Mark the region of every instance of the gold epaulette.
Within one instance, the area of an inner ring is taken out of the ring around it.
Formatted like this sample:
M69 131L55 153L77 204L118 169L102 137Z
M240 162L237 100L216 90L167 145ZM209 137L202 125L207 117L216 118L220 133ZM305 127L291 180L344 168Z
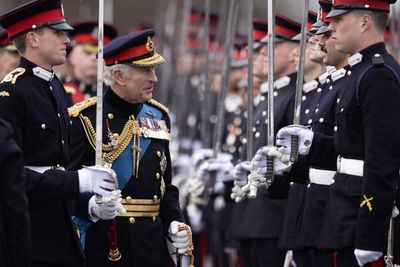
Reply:
M151 99L147 101L149 104L158 108L168 114L169 113L169 109L162 104L157 101L153 99Z
M25 73L26 69L21 67L18 67L6 75L0 83L12 82L10 83L14 85L18 77Z
M87 108L96 104L97 102L97 97L92 97L76 104L68 109L69 115L71 117L78 117L81 112Z

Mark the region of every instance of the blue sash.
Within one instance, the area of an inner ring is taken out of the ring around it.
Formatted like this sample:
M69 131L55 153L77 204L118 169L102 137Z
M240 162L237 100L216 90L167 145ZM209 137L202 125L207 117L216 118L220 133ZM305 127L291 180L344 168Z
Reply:
M133 173L135 173L135 166L133 166L133 157L132 146L134 142L133 137L131 141L123 152L112 164L112 168L115 172L117 176L119 189L122 191L131 178ZM75 227L75 228L79 230L80 237L80 241L83 251L85 246L86 233L93 223L93 222L79 218L80 217L73 216L72 221ZM161 119L162 115L161 111L154 107L145 103L144 102L143 106L136 119L143 118ZM151 142L151 138L146 138L142 135L140 138L140 159L142 158Z

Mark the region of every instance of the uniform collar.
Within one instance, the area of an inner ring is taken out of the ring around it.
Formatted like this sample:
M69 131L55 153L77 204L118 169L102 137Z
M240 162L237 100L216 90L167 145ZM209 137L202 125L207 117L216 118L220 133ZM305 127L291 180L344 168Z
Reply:
M54 73L53 71L49 71L43 68L38 66L32 62L27 59L23 57L21 57L20 62L20 66L26 68L27 70L31 70L33 75L42 79L48 82L52 80L54 77Z
M121 98L116 94L113 91L110 87L107 87L104 96L104 100L108 103L114 108L128 115L133 115L136 117L143 105L142 103L137 104L133 104L126 101Z
M342 68L337 70L333 73L332 74L332 79L334 82L342 78L346 75L346 69Z
M374 44L362 50L358 53L354 55L351 56L348 61L350 66L352 67L357 64L363 60L369 60L374 56L376 55L387 54L387 51L383 42L379 42L379 43Z
M274 88L277 90L278 90L284 87L289 85L291 81L291 77L287 76L285 76L280 78L276 80L275 80L274 84Z
M316 80L312 80L308 82L303 85L303 91L304 93L308 93L318 88L319 82Z
M331 74L336 71L336 67L334 66L327 66L326 69L329 74Z
M318 79L321 85L325 84L326 81L329 75L330 75L328 71L324 73L318 77Z
M356 65L362 61L363 55L361 53L357 53L353 55L348 58L348 64L352 67Z

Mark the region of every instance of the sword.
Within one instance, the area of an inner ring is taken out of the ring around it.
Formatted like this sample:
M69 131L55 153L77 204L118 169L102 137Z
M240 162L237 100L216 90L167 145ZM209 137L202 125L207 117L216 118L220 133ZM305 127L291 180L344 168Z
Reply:
M384 260L387 267L399 267L399 265L395 265L393 262L393 254L394 234L394 219L399 215L399 211L396 206L394 206L390 220L388 235L388 242L387 251L387 255L384 256Z
M253 0L249 0L247 5L248 5L247 13L248 23L248 64L248 79L247 102L247 134L246 132L247 138L247 160L251 161L254 153L254 146L253 148L254 137L252 131L254 104L254 99L253 76L253 34L252 36L253 28L253 11L254 7Z
M219 94L219 101L217 117L218 118L216 128L214 134L215 138L214 139L215 141L213 153L213 158L216 159L218 154L221 149L221 144L223 135L225 108L224 102L227 89L228 85L229 71L231 59L231 52L233 41L234 33L236 28L237 22L238 13L239 9L236 0L232 0L229 4L228 22L224 45L224 49L222 71L222 77L221 86ZM210 174L209 187L212 191L216 180L216 172L211 172Z
M298 125L300 124L301 102L304 79L305 52L306 48L306 40L307 26L309 6L309 0L305 0L304 3L302 23L301 33L300 48L299 63L297 79L296 83L295 106L293 124ZM291 144L290 161L293 162L297 160L298 156L298 136L291 136Z
M268 3L268 58L268 113L267 143L268 146L274 146L274 97L273 93L274 85L274 67L275 59L274 55L275 41L275 23L274 4L274 0L269 0ZM274 178L274 157L268 156L267 157L266 187L268 188L272 183Z
M274 82L274 55L275 33L275 23L274 4L274 0L268 0L267 10L268 22L268 95L267 118L268 122L267 129L267 146L274 146L274 98L273 94ZM266 182L266 188L268 189L272 183L274 178L274 157L270 156L267 156L267 162L265 178ZM256 198L258 187L252 183L251 179L249 179L249 184L245 187L249 186L249 198Z
M102 153L102 138L103 124L102 120L103 110L103 68L104 64L103 55L104 22L104 0L99 0L99 13L98 36L98 50L97 73L97 95L96 118L96 143L95 162L96 166L103 166ZM108 259L111 261L117 261L122 258L118 248L117 239L116 227L115 220L110 220L109 223L108 235L109 239L109 250ZM101 196L96 195L96 201L101 201Z

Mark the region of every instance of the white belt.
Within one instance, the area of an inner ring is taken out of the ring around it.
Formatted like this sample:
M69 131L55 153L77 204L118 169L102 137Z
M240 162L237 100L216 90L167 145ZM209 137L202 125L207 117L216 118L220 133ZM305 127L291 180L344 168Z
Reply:
M65 168L59 165L55 165L57 166L24 166L24 167L37 172L39 173L43 173L48 170L65 170Z
M332 184L332 180L336 173L335 171L325 170L320 169L310 168L309 173L309 177L310 183L312 183L320 185L328 185Z
M364 162L363 160L349 159L344 158L340 156L339 156L337 160L337 170L339 173L363 177L363 170Z

